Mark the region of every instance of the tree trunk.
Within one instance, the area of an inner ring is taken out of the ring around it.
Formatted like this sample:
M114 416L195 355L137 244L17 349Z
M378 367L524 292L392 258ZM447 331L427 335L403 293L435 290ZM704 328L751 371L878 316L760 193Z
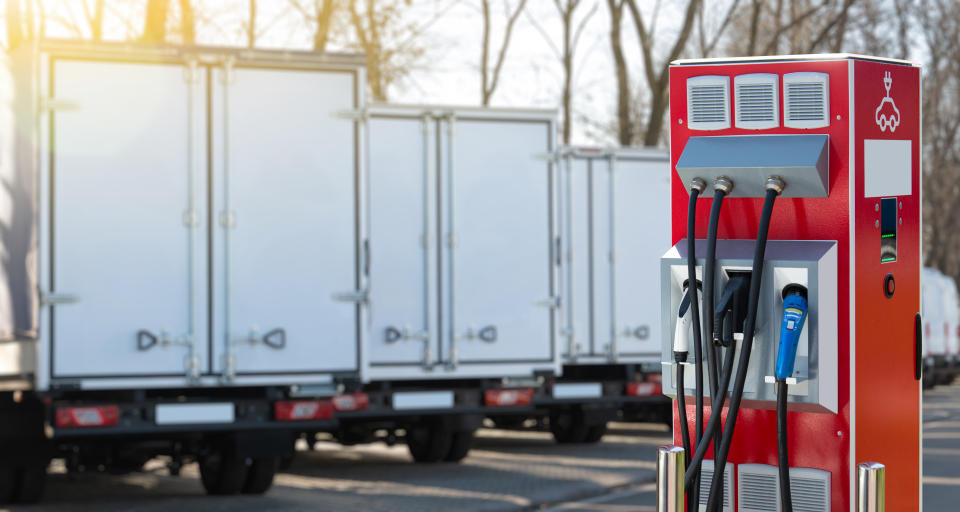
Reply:
M247 29L247 48L254 48L256 41L256 28L257 6L256 0L249 0L248 8L249 18Z
M17 0L7 0L5 13L8 38L8 50L11 51L19 47L23 42L25 38L22 22L19 1Z
M140 39L144 42L160 43L165 41L166 37L166 26L168 7L168 0L147 0L145 20L143 33Z
M316 15L317 17L316 22L317 26L314 36L313 49L318 52L324 52L329 41L332 20L336 7L335 0L322 0L317 5Z
M623 8L623 3L616 0L607 0L610 11L611 23L610 41L615 64L615 69L617 84L617 123L618 141L620 145L625 146L632 144L634 135L634 129L631 111L631 101L632 97L626 60L623 51L621 36L621 31Z
M489 88L488 65L489 57L490 35L490 9L489 0L481 0L482 10L482 21L483 25L482 36L481 67L480 65L481 81L481 102L482 106L488 106L492 92Z
M102 40L104 11L104 0L96 0L94 7L93 13L89 20L92 40L98 42Z
M194 10L190 0L179 0L179 2L181 13L181 29L183 44L187 45L191 45L195 44L195 21Z

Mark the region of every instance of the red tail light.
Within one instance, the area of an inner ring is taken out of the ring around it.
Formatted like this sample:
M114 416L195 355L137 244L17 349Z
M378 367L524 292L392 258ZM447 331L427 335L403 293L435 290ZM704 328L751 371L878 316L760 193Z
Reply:
M274 403L274 416L277 421L303 421L329 419L333 417L333 406L330 401L310 400L302 400L300 401L279 401Z
M70 428L101 427L114 426L118 424L119 418L119 408L115 405L110 405L106 406L66 407L56 409L56 424L57 428Z
M356 393L339 395L332 398L332 404L335 411L356 411L366 409L369 405L369 397L366 393L358 392L354 392Z
M654 396L662 393L662 388L660 383L656 382L631 382L627 384L626 393L629 396Z
M495 407L516 406L522 406L531 404L534 392L532 388L525 389L513 389L485 390L484 399L486 405Z

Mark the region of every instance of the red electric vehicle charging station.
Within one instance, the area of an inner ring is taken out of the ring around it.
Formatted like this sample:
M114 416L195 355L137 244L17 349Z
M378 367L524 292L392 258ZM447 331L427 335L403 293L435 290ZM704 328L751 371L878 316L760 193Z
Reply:
M921 264L920 68L910 62L852 55L799 56L677 61L670 69L670 109L673 248L664 258L677 275L680 260L686 261L688 206L694 177L707 184L696 205L697 275L700 280L716 179L725 176L732 182L716 228L718 271L717 294L741 258L736 239L753 251L762 214L764 179L774 176L782 187L769 220L768 242L761 287L776 287L796 248L827 244L816 266L820 287L810 283L811 306L801 344L807 355L790 387L809 385L806 396L789 394L787 419L790 477L795 501L808 500L811 510L854 511L858 462L877 461L886 467L885 499L888 511L921 510L920 270ZM765 488L781 499L777 481L778 437L772 378L778 338L767 333L779 328L778 290L764 288L760 295L755 336L746 385L726 463L723 511L781 510L779 503L759 504ZM664 340L664 393L675 394L676 365L670 356L672 340ZM695 446L695 399L688 383L685 403L690 442ZM811 487L794 478L794 468L807 468L824 478ZM674 408L675 444L682 444L679 413ZM664 320L665 339L674 332L675 315ZM661 283L677 288L679 281L663 270ZM704 471L715 456L713 444L706 452ZM704 352L710 345L710 332L703 334ZM710 399L704 399L705 418L710 416ZM700 507L708 502L701 482ZM729 410L726 402L721 416L724 423ZM669 291L663 289L665 303L670 304Z

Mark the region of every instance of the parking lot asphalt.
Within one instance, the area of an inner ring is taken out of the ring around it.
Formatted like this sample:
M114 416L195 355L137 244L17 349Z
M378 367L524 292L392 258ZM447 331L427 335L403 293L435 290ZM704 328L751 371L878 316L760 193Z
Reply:
M203 495L195 463L185 467L180 477L169 477L163 460L150 461L144 472L120 476L89 473L68 476L58 465L52 466L45 501L40 505L12 509L35 511L228 511L298 511L302 510L357 511L469 511L646 512L654 510L655 447L671 442L665 425L614 422L601 443L590 445L557 445L548 432L482 429L469 456L461 464L413 464L405 446L378 444L344 447L332 442L319 442L316 450L299 452L292 466L277 476L273 489L263 497L210 497ZM923 511L934 512L957 510L960 499L960 382L924 393L924 442Z
M210 510L253 511L345 510L384 511L432 511L449 510L506 511L527 510L609 494L613 490L653 482L656 446L669 442L669 434L665 425L614 423L601 443L590 445L557 445L548 432L486 429L479 431L471 454L461 463L413 464L405 445L387 446L381 443L346 448L331 442L320 442L315 451L299 451L292 466L276 477L274 487L263 497L208 497L203 494L195 464L185 466L180 477L170 477L162 460L151 461L144 472L120 476L89 473L68 476L56 464L52 467L45 500L41 505L13 509L37 511L69 510L128 511Z

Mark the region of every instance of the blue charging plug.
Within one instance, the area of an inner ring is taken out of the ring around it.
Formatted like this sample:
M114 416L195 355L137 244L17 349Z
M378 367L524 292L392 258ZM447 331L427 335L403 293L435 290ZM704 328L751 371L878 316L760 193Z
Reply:
M797 284L791 284L784 287L782 294L783 298L783 317L781 325L778 352L776 366L776 378L785 380L793 374L796 355L800 335L802 331L808 308L807 297L807 290L804 286Z

